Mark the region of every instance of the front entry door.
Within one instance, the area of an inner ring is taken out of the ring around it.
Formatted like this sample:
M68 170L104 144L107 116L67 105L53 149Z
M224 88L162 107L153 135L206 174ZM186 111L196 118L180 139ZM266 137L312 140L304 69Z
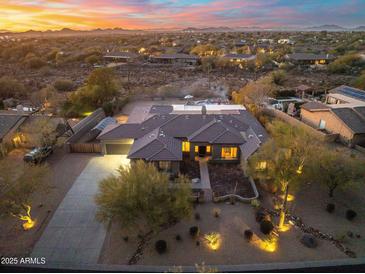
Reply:
M199 157L204 157L206 154L206 146L199 146L199 150L198 153Z

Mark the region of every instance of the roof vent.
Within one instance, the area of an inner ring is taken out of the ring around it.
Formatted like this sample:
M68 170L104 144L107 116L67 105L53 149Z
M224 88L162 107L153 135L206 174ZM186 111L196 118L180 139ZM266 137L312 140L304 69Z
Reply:
M248 138L253 138L253 135L251 133L249 136L248 134Z

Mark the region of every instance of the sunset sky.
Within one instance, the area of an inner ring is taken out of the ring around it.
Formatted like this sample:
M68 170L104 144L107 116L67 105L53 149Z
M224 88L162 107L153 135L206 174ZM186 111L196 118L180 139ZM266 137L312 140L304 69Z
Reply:
M36 30L59 29L63 28L82 29L111 28L118 27L132 29L172 28L221 26L236 27L254 26L267 27L296 27L329 24L336 24L349 27L360 25L365 25L365 0L0 0L0 30L22 31L31 29Z

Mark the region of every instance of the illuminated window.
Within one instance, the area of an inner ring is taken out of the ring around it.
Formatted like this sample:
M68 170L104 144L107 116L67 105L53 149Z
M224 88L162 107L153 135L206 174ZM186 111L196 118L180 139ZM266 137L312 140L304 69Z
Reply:
M185 152L190 152L190 142L186 141L183 141L182 144L182 151Z
M222 147L221 158L226 159L230 159L237 158L237 147Z
M206 146L206 152L209 153L211 152L211 146L207 145L209 146Z
M259 170L265 170L267 167L267 162L265 161L259 161L261 162L257 163L256 169Z
M194 149L197 154L199 151L199 146L195 146L195 148Z
M171 164L171 162L167 161L159 161L159 168L162 170L166 171L170 170Z

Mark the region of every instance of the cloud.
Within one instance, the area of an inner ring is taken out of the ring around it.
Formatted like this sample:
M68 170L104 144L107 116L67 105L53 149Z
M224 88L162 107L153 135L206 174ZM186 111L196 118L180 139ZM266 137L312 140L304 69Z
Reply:
M39 30L50 29L59 29L65 27L71 27L77 29L84 29L118 27L135 29L188 27L229 26L233 27L254 26L272 27L281 26L303 26L319 24L342 24L347 26L365 24L365 1L361 0L308 0L304 1L298 0L0 0L0 29L8 29L16 31L31 29Z

